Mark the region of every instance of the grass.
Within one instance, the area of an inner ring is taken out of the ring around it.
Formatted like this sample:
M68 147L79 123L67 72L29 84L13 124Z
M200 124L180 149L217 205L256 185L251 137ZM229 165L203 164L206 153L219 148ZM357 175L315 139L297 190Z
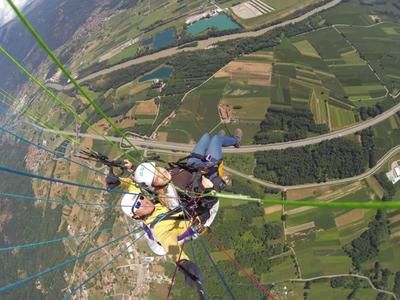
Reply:
M249 153L231 154L227 153L225 154L224 155L224 165L239 171L245 174L249 174L249 175L253 174L253 171L255 167L256 162L255 160L254 153Z
M347 299L347 297L352 291L352 289L340 288L331 288L329 280L325 282L312 282L309 290L308 291L308 295L307 299L314 300L325 299L329 300L329 299L333 300L340 299ZM354 299L372 300L376 298L377 293L372 289L358 288Z
M266 272L261 275L261 283L266 284L267 284L278 281L285 280L289 278L296 278L295 271L296 273L296 271L293 260L290 256L286 256L278 259L283 261L279 261L279 264L273 265L270 271Z
M243 97L239 98L225 98L220 102L230 106L234 109L232 115L234 119L241 120L263 120L265 117L266 111L270 104L270 98L268 97L262 98Z

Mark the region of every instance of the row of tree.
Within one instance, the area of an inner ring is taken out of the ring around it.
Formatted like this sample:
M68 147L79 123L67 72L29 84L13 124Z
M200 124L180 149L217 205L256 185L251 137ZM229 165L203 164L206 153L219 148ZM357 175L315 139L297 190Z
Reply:
M361 146L356 142L345 139L333 139L335 140L325 141L316 145L312 145L300 148L291 148L280 150L261 152L255 154L257 163L254 172L256 177L283 185L291 185L315 182L324 182L329 179L337 179L355 176L365 171L368 164L367 158Z
M322 134L328 132L328 127L324 124L315 124L313 116L310 110L294 109L289 109L271 107L267 109L266 119L261 122L259 132L254 136L254 144L264 144L294 140L306 138L311 133Z

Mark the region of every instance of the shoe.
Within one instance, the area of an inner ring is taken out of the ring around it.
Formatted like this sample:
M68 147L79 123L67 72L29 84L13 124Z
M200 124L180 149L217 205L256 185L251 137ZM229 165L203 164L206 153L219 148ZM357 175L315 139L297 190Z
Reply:
M234 146L234 147L239 148L240 146L243 134L243 131L239 128L235 129L235 130L233 134L233 136L237 141L237 142Z
M222 129L218 131L217 135L224 136L226 135L225 131L226 130Z

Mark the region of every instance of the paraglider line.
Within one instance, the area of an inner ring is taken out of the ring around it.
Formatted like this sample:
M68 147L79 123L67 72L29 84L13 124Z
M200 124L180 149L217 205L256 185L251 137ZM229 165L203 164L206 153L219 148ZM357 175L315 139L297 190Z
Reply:
M17 281L13 283L0 287L0 293L4 293L26 283L55 271L60 270L71 264L84 258L122 239L134 233L137 229L129 232L102 245L95 248L76 257L71 258L59 264L45 270L29 276L23 279Z

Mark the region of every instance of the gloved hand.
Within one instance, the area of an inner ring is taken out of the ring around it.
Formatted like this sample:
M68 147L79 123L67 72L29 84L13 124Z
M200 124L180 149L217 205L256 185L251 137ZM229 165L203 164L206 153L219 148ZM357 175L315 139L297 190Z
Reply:
M117 187L121 184L121 182L117 176L112 173L108 173L105 179L107 189L113 189Z

